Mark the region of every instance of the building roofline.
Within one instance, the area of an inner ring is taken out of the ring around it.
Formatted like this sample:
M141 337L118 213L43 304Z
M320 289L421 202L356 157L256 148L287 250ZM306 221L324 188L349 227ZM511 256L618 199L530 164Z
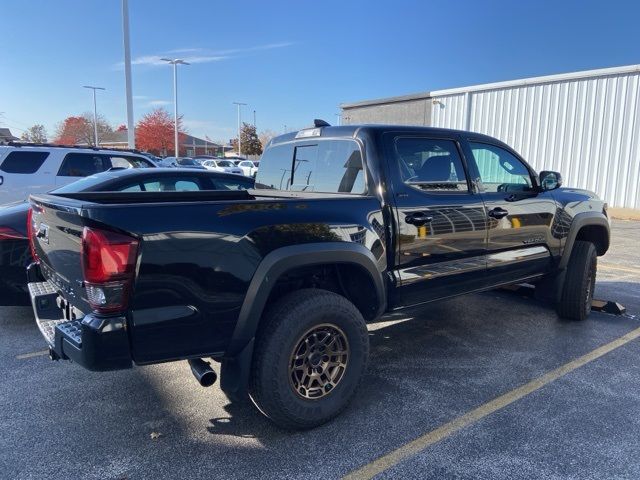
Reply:
M399 96L389 97L378 99L359 101L355 102L343 103L339 105L343 109L347 109L356 107L369 106L391 103L398 103L415 100L422 99L430 98L432 96L430 91L417 93Z
M582 79L603 77L615 75L636 73L640 72L640 64L630 65L565 73L533 77L461 87L431 91L401 96L339 104L342 109L348 109L358 107L392 103L431 98L450 95L508 88L515 87Z

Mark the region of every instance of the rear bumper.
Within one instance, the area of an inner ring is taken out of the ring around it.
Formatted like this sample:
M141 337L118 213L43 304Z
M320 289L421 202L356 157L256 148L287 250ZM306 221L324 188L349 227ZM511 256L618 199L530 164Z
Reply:
M68 314L65 319L64 301L52 284L47 281L33 281L27 284L37 325L39 329L49 346L52 358L57 359L69 359L92 371L104 371L131 368L132 360L126 326L126 319L122 317L98 317L92 314L88 314L81 318L70 319Z

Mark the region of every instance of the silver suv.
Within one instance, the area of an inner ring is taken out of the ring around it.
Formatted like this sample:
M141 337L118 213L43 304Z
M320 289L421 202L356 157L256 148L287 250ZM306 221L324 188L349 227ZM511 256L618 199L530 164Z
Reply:
M31 193L43 193L70 183L78 179L115 168L143 168L156 166L146 157L131 150L114 150L94 148L81 148L46 145L12 143L8 145L0 145L0 205L12 202L25 200Z

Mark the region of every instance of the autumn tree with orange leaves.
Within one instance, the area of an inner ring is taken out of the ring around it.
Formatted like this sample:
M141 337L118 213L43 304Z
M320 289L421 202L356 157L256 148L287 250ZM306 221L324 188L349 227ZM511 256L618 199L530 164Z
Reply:
M80 116L70 116L58 124L54 142L58 144L69 145L83 144L90 145L95 145L93 119L93 115L88 112ZM98 114L98 132L99 140L112 133L113 130L104 117Z
M136 127L136 147L141 150L163 156L169 155L170 156L174 155L175 150L174 141L174 120L164 108L157 108L142 117ZM178 117L179 144L183 144L185 135L182 125L182 117ZM182 146L180 148L180 155L184 155L184 150Z

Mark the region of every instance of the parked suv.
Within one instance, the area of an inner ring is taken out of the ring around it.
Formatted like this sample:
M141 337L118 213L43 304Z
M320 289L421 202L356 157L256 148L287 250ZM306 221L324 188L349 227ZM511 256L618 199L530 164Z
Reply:
M143 155L129 150L113 150L94 148L81 148L45 145L13 143L5 146L0 146L0 205L15 201L25 200L32 193L43 193L70 183L78 179L114 168L139 168L154 167L153 162Z

